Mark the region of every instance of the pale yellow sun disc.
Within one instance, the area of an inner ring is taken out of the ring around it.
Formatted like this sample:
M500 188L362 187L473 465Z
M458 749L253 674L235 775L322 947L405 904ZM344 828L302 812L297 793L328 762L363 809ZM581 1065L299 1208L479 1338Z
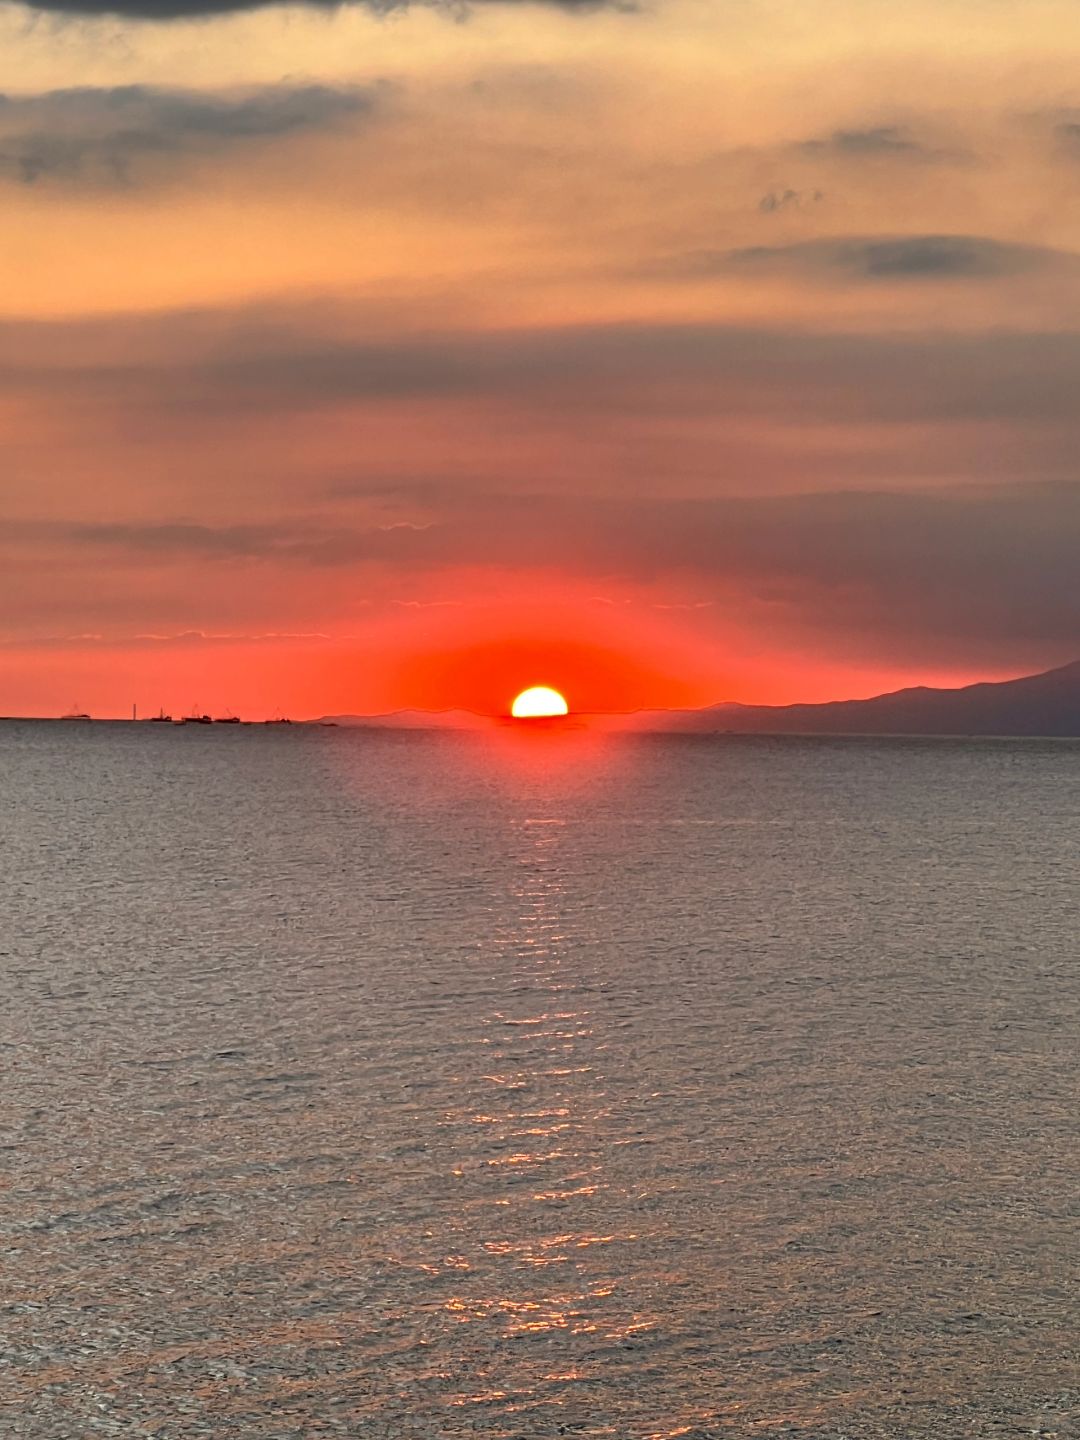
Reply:
M567 715L568 708L565 698L555 689L545 686L534 686L523 691L514 700L510 711L514 718L541 718Z

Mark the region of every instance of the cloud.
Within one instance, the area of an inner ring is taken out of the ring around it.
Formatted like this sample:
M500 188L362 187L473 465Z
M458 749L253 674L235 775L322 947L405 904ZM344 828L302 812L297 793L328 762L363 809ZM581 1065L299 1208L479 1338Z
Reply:
M268 646L294 642L322 642L359 640L360 636L340 635L331 636L322 631L239 631L207 632L199 630L188 630L175 633L137 633L105 634L84 632L30 637L0 638L0 652L67 650L74 648L103 652L121 646L125 649L147 650L229 646L237 644Z
M801 142L797 148L807 154L823 154L841 158L864 159L898 159L928 162L938 162L956 158L955 153L927 145L897 126L876 126L872 127L834 130L830 135Z
M211 94L134 85L120 87L63 89L29 97L0 96L0 175L24 185L48 184L111 186L131 183L141 165L186 156L211 154L240 145L270 141L313 130L323 130L370 111L375 102L375 88L283 85L235 95Z
M359 6L377 14L388 14L416 4L441 9L456 15L466 14L474 6L540 4L571 13L586 13L605 8L629 10L635 7L626 0L23 0L27 7L71 16L92 18L106 16L145 21L168 22L205 19L228 14L267 8L277 5L290 5L326 11Z
M557 555L561 572L599 579L645 583L677 576L693 585L699 605L722 599L727 614L750 620L771 638L870 647L923 659L949 650L1074 647L1080 632L1080 590L1075 584L1075 555L1080 552L1080 483L956 488L911 493L854 491L761 497L662 498L446 492L430 525L370 527L289 522L249 525L43 523L10 526L7 542L108 555L114 564L172 561L205 574L205 565L275 567L317 570L380 566L401 578L493 564L516 570L545 569Z
M818 189L807 191L790 188L768 191L758 202L758 210L764 214L772 214L790 209L798 209L822 203L825 197L823 192Z
M61 395L65 407L84 404L181 417L316 411L351 403L448 399L609 418L623 413L638 422L655 402L666 416L706 408L711 415L824 424L1034 422L1076 427L1075 375L1080 368L1080 333L1068 332L862 334L787 328L758 329L716 324L610 324L329 340L287 310L254 308L225 314L213 311L76 323L0 323L0 381L6 393L42 400Z
M0 569L12 591L9 614L27 613L38 627L105 630L134 613L156 628L249 624L267 595L293 597L274 617L275 627L319 620L343 596L426 594L447 575L561 571L598 589L615 582L702 606L756 643L899 661L1027 664L1031 657L1065 656L1079 637L1080 484L1076 484L1078 333L853 334L648 324L418 334L331 341L290 311L253 309L224 321L215 313L46 325L0 324L0 387L17 403L56 405L56 427L74 423L74 434L182 436L174 481L158 485L148 520L144 487L113 498L111 518L27 523L31 491L2 526ZM271 489L250 437L271 424L289 458L319 446L327 415L349 416L364 434L387 409L395 417L389 448L349 454L349 484L338 454L321 487ZM446 464L448 412L478 432L477 461L510 437L481 473ZM40 487L40 514L77 516L84 502L72 489L57 503ZM106 460L137 475L145 449ZM534 450L533 435L555 438L554 452ZM731 448L730 431L747 436L745 449ZM920 490L904 493L904 476L919 478Z
M982 236L932 234L903 236L833 237L780 246L755 246L726 251L703 251L667 262L668 273L693 277L739 268L800 272L821 279L859 280L869 282L983 280L1042 270L1075 258L1047 247L1009 243Z

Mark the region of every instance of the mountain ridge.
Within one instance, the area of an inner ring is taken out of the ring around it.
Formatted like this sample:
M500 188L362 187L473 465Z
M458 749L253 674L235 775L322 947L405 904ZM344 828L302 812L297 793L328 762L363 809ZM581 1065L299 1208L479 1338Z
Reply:
M777 706L761 706L727 702L699 711L679 712L672 727L679 731L751 733L950 735L1080 737L1080 659L1050 670L1005 681L979 681L959 688L909 687L860 700L838 700Z

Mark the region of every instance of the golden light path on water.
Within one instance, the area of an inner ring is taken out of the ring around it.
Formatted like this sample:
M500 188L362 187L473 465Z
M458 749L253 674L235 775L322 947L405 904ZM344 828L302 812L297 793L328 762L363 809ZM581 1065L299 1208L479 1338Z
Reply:
M600 982L588 962L595 956L582 908L567 875L566 835L582 818L575 811L594 783L603 784L602 742L587 735L495 736L486 758L501 768L503 786L525 791L506 823L510 905L487 941L501 979L495 1005L476 1017L475 1041L484 1060L479 1100L446 1118L467 1131L461 1178L474 1166L477 1141L496 1152L481 1162L493 1185L480 1242L489 1276L502 1285L460 1291L446 1301L446 1309L462 1324L497 1325L506 1337L553 1345L550 1365L503 1372L502 1388L464 1390L449 1402L457 1408L498 1404L515 1417L548 1410L553 1392L591 1382L610 1363L604 1354L653 1328L633 1280L637 1225L612 1221L608 1195L613 1183L606 1161L608 1146L619 1144L604 1064L607 1043L602 1020L589 1001ZM542 715L556 713L542 694L538 708L513 712Z

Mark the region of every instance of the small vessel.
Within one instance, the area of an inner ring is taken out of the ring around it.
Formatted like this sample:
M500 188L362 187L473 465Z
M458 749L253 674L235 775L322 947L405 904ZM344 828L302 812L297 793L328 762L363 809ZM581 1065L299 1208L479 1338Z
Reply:
M213 723L212 717L207 714L192 713L192 714L181 718L177 723L184 725L192 724L209 725Z
M79 711L74 708L69 712L60 715L60 719L66 721L90 721L92 717L89 713Z
M239 717L231 714L222 717L218 717L214 723L221 724L232 724L236 725L241 723Z
M162 708L157 715L147 717L149 723L172 723L172 717L168 714Z

